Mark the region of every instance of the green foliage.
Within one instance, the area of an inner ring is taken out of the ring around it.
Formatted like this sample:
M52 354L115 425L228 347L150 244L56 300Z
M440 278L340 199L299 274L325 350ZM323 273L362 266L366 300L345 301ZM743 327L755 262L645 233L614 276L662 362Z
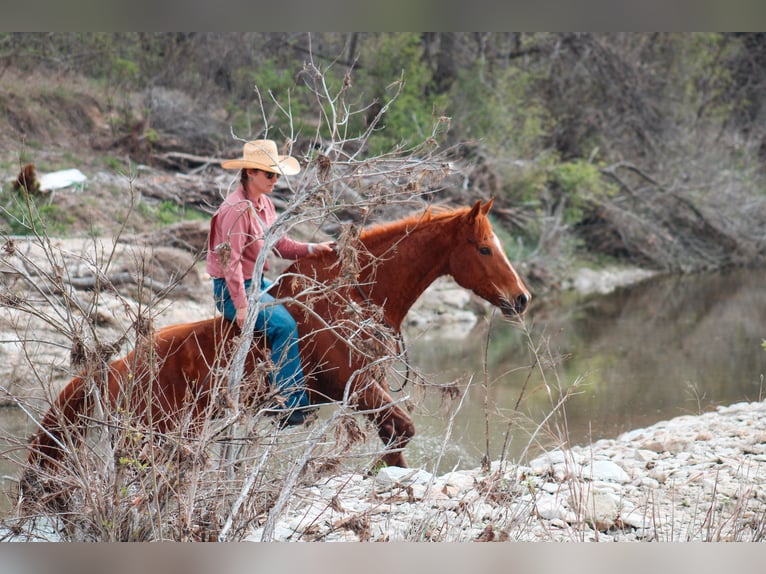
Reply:
M762 347L766 352L766 339L765 340L764 339L762 343Z
M115 57L110 68L108 80L115 85L130 89L136 84L139 77L140 71L139 66L133 61L119 57Z
M73 216L55 204L45 203L48 199L29 195L25 192L9 189L0 194L0 219L5 220L9 234L15 235L46 234L53 235L62 235L75 220Z
M87 234L88 237L94 239L103 237L106 231L100 226L92 224L88 227Z
M148 202L144 201L137 205L137 212L145 219L163 226L185 221L202 219L207 216L195 210L188 209L173 202L169 201L163 201L159 203Z
M119 457L118 463L123 466L128 466L134 468L134 469L145 470L149 468L149 464L143 461L139 460L135 458L123 457Z
M264 117L269 128L289 125L294 133L313 133L312 120L310 112L317 103L304 85L296 82L296 73L273 59L267 59L259 62L257 66L237 69L233 74L233 82L237 87L236 100L230 102L226 106L234 132L244 137L270 137L277 140L295 135L290 133L280 134L271 132L267 134L260 132L264 127Z
M113 171L117 172L121 172L125 169L124 162L122 159L112 156L105 156L101 158L106 167Z
M145 131L144 137L149 144L154 144L159 142L160 136L154 128L150 128Z
M379 459L372 466L368 472L368 476L373 476L377 475L379 471L388 466L383 460Z
M458 80L452 90L450 110L456 129L468 139L481 140L491 155L500 157L527 158L536 157L544 148L543 140L553 122L539 94L542 78L536 73L518 68L509 68L491 73L485 60L478 60L475 66L460 71Z
M736 205L714 198L730 186L714 184L704 170L734 182L749 193L762 193L762 162L757 162L766 71L766 37L761 34L698 33L456 33L452 35L402 33L86 33L0 33L0 54L10 71L4 78L17 82L30 69L52 83L45 94L24 92L11 85L0 88L0 111L23 127L41 114L14 115L8 106L17 96L63 115L69 105L69 81L87 79L89 91L99 85L99 102L108 101L101 113L118 137L135 125L136 101L146 86L158 86L194 96L210 105L211 117L227 109L226 122L238 137L300 138L328 134L330 111L338 113L339 138L351 139L367 131L379 109L384 113L361 155L376 156L396 150L410 151L430 138L436 126L449 124L450 133L437 143L446 146L467 142L487 168L483 173L506 202L526 211L518 221L530 237L542 236L546 225L577 222L590 204L616 193L610 182L587 157L596 144L603 150L599 162L629 161L657 181L682 184L684 196L698 206L717 209L719 204ZM320 70L330 96L344 92L344 100L320 101L306 85L308 60ZM147 208L146 215L161 222L174 220L178 215L167 209ZM26 148L40 148L42 137L27 129ZM144 134L151 148L158 136L150 127ZM19 226L35 225L32 219L17 218ZM728 172L710 165L718 158ZM105 160L115 170L117 160Z
M719 33L672 34L669 39L675 46L675 59L671 72L668 76L671 85L675 85L675 92L680 96L666 100L675 103L674 110L677 117L685 117L684 121L692 125L704 119L720 122L729 117L737 102L729 96L732 91L733 82L732 71L728 64L737 50L737 45L729 41L726 35Z
M438 117L443 114L447 104L447 96L426 96L431 74L422 59L422 48L419 35L415 33L386 33L374 36L363 47L360 57L367 64L358 73L355 79L355 87L361 94L365 105L374 102L387 109L375 135L370 140L370 154L384 153L401 145L412 146L421 143L431 136ZM353 132L362 133L366 127L360 123L367 118L356 116L357 125Z
M542 154L534 161L520 161L502 167L503 193L506 200L529 213L537 214L525 223L522 233L516 235L516 245L511 250L511 243L505 244L510 258L523 261L529 253L530 245L536 243L544 232L546 223L551 217L561 217L562 223L571 225L581 220L587 207L618 194L618 187L601 173L596 164L582 160L562 162L553 154ZM565 235L560 238L558 245L563 251L572 252L579 249L580 241L577 237ZM563 206L563 211L559 212L559 206Z
M0 228L12 235L44 234L50 236L66 236L77 222L77 215L50 201L48 197L31 195L14 190L9 186L0 193ZM182 221L205 220L210 216L194 209L190 209L170 201L157 203L144 201L137 204L136 211L147 223L161 227ZM92 222L86 232L91 237L101 237L105 229ZM86 203L93 203L87 198L83 198Z
M618 190L617 186L603 177L596 165L581 160L553 164L548 170L548 179L550 184L555 187L557 191L566 196L567 200L567 207L565 213L565 222L572 223L578 221L582 216L582 209L592 202L607 198L616 194Z
M517 203L540 207L545 197L548 201L566 198L565 222L571 223L580 219L583 209L592 202L602 200L617 194L618 187L602 175L597 165L583 160L560 162L552 155L548 154L538 158L538 161L519 164L509 171L508 185L509 193Z

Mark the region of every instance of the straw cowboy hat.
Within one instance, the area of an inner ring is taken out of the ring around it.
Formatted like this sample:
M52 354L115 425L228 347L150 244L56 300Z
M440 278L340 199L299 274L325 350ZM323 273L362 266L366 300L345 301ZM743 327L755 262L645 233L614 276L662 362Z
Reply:
M221 162L221 166L225 169L256 169L286 175L296 175L300 170L300 165L298 161L291 156L283 156L278 154L277 146L275 142L271 140L255 140L244 144L242 157L237 159L225 160Z

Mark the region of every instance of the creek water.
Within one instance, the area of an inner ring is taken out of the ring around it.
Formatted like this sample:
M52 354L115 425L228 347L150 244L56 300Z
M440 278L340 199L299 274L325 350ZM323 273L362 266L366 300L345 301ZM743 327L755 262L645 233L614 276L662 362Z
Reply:
M430 385L405 387L416 405L414 413L418 433L408 448L411 465L441 471L478 466L487 452L491 461L503 456L515 461L528 450L533 454L565 443L584 444L684 414L698 414L721 405L766 398L766 352L761 345L766 336L766 285L764 270L737 269L713 273L656 277L605 295L579 296L569 292L548 300L534 301L521 327L496 317L482 322L463 340L443 340L438 333L407 337L410 361L418 366ZM462 401L439 386L453 383L466 395ZM557 408L562 395L568 397Z
M491 461L503 456L511 460L565 443L583 444L683 414L696 414L733 402L759 400L765 396L766 353L760 344L766 336L766 304L764 271L739 269L716 273L658 277L604 295L580 296L570 293L534 300L522 326L495 316L481 320L465 339L445 338L438 329L422 333L406 331L408 357L424 382L408 384L397 396L409 395L418 432L406 450L410 464L434 472L477 467L486 453ZM13 460L23 456L24 438L35 431L28 417L18 408L4 408L0 409L1 489L4 493L17 472ZM7 508L7 501L0 499L0 508Z

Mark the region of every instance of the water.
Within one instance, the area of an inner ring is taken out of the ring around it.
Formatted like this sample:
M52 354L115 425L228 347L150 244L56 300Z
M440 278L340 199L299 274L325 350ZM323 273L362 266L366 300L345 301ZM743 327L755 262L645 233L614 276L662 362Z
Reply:
M580 445L682 414L694 414L743 400L758 400L765 395L766 352L760 345L766 334L766 302L763 270L736 270L724 273L653 278L638 285L603 296L580 297L569 294L547 300L535 300L525 320L526 330L498 318L481 322L466 340L443 339L406 332L409 359L431 385L408 385L404 391L412 397L418 433L406 450L411 465L438 472L478 466L487 451L492 461L503 455L517 461L528 447L533 454L543 448L554 448L566 440ZM12 460L24 455L19 446L34 430L21 410L3 407L0 411L0 447L5 456L0 461L4 493L16 472ZM560 409L553 409L562 394L572 393ZM0 508L8 508L6 500L0 500Z
M19 408L9 407L1 407L0 412L0 517L15 505L14 491L18 478L18 463L26 458L26 450L27 438L33 434L34 427L28 416Z
M766 353L760 344L766 337L766 306L764 270L736 270L711 274L657 277L605 296L579 297L566 293L555 301L535 301L525 320L526 330L497 318L479 325L467 340L453 341L408 336L409 357L434 384L456 383L468 393L452 423L452 435L445 440L450 414L458 409L455 401L448 407L439 392L408 389L416 398L415 419L419 433L408 448L411 464L439 470L477 466L487 451L491 460L504 456L517 461L528 446L533 453L560 445L563 439L581 445L676 416L713 410L716 406L765 398ZM561 409L554 410L555 402L568 390L571 394ZM555 410L554 414L533 438L531 432ZM536 354L544 366L532 368Z

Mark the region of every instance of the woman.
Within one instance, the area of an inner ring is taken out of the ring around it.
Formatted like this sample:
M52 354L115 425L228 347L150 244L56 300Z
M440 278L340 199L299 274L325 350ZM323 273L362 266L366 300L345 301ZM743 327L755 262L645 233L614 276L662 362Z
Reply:
M240 182L236 189L228 195L211 220L206 263L206 269L214 280L214 294L216 306L226 318L243 327L248 307L247 295L251 282L256 260L263 246L265 233L277 218L274 205L269 196L280 175L296 175L301 169L295 157L278 155L276 143L271 140L256 140L244 144L242 157L221 162L223 169L240 169ZM270 380L281 392L285 412L280 424L287 426L303 424L313 411L308 408L308 401L299 354L297 325L287 309L266 292L271 283L262 277L259 292L260 305L254 328L264 333L271 348L271 357L275 367ZM303 243L283 235L275 245L275 252L284 259L297 259L310 254L331 251L333 243ZM263 272L269 268L266 261Z

